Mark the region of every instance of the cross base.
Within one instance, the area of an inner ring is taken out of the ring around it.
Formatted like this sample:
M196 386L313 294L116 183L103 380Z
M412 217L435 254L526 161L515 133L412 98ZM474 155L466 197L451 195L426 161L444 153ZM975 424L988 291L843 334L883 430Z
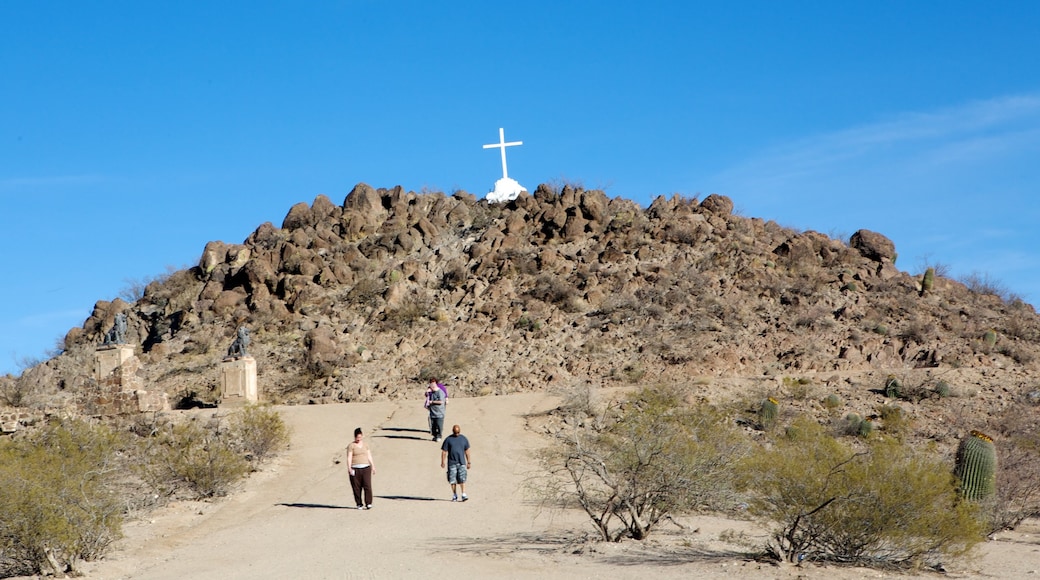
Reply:
M503 177L495 182L495 186L493 190L487 194L486 198L489 202L494 203L506 202L514 200L523 192L528 191L516 181L511 178Z

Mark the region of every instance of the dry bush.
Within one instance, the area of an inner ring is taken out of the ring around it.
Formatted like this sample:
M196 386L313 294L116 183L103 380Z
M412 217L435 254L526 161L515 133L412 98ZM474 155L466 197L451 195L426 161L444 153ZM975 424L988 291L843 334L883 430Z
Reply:
M989 295L997 296L1003 301L1008 302L1012 296L1007 286L1002 282L991 277L989 274L976 272L972 272L959 279L970 291L976 294Z
M375 306L379 301L382 295L386 290L386 284L382 279L373 276L359 279L356 283L346 294L345 298L349 303L361 306Z
M556 442L540 454L540 463L549 474L548 481L540 474L538 488L545 502L555 506L567 506L577 502L585 512L604 541L619 541L624 538L645 539L658 524L670 516L701 509L719 509L735 499L728 484L735 462L743 455L744 439L720 414L707 406L692 408L684 404L685 394L677 388L643 388L629 397L621 404L590 412L588 405L580 396L571 408L581 415L599 417L596 421L580 420L572 416L556 434Z
M798 401L805 401L815 397L816 390L811 379L804 377L784 377L782 380L783 386L789 398Z
M454 343L442 342L434 345L434 350L438 353L435 359L428 365L423 367L420 371L418 378L419 382L426 383L433 377L443 382L467 371L480 361L479 355L471 344L463 342Z
M391 328L402 325L409 327L420 321L430 319L432 312L432 307L428 298L414 293L411 293L404 297L400 304L391 309L387 309L384 313L385 320Z
M1019 397L1014 406L1008 408L987 426L987 431L996 435L996 447L998 455L998 467L994 498L985 506L989 518L991 531L1014 528L1027 518L1040 516L1040 420L1037 416L1040 400L1040 396L1031 397L1029 392ZM1040 393L1034 389L1031 393Z
M559 306L568 306L577 296L577 291L574 285L566 280L550 274L544 274L535 279L533 288L528 291L527 295L547 303Z
M24 374L18 377L5 376L0 378L0 403L13 407L30 407L37 401L40 388L38 383Z
M912 341L919 344L924 343L936 334L936 328L934 322L929 319L924 319L915 317L899 332L898 337L907 341Z

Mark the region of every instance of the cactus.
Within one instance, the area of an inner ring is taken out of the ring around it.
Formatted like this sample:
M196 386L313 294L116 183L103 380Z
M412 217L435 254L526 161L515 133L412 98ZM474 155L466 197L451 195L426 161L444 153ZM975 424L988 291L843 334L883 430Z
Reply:
M897 399L902 397L902 385L894 375L888 375L885 384L885 396L889 398L893 398Z
M769 397L763 401L759 410L759 423L763 429L771 429L777 420L779 405L778 401L774 397Z
M997 334L995 330L990 329L985 332L983 336L983 342L989 347L994 347L997 339Z
M870 418L866 418L860 422L858 426L857 433L860 437L868 437L873 431L874 427L874 423Z
M993 494L995 486L995 474L997 466L997 459L995 447L992 438L976 430L972 430L969 435L961 441L956 455L955 474L960 482L960 492L964 498L972 501L983 499Z
M940 398L945 398L950 397L952 392L950 386L947 382L943 381L939 381L935 387L934 391L936 395Z
M866 419L857 413L852 412L845 416L845 426L844 430L845 434L862 437L866 437L872 433L875 424L868 418Z
M826 396L823 400L824 406L828 409L834 409L843 405L845 403L840 396L833 393Z
M930 267L926 269L926 270L923 276L921 287L921 296L931 291L933 287L935 273L934 268Z

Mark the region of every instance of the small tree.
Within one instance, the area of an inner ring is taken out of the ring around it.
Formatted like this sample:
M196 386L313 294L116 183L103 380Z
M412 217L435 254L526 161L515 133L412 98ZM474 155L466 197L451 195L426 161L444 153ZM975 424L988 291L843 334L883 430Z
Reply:
M712 408L687 406L680 390L672 388L643 388L620 404L606 407L599 411L586 408L583 418L573 414L565 419L567 426L556 433L556 443L540 456L551 475L547 493L549 499L562 506L576 500L589 517L603 540L618 541L625 537L642 540L665 518L700 508L717 507L731 497L729 484L733 463L743 452L742 440ZM570 400L591 401L590 397L575 397ZM572 411L582 406L570 406Z
M809 419L799 418L774 444L751 455L743 464L741 481L752 497L751 511L778 525L765 549L775 559L797 562L804 558L870 565L914 565L935 557L962 554L983 538L983 525L975 505L959 501L949 465L893 440L875 440L862 450L855 450L825 433L824 428Z

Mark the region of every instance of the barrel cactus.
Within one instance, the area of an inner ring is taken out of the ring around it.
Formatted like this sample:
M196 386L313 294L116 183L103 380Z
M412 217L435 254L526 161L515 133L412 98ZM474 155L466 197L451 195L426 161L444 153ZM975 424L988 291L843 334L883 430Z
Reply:
M835 409L843 405L844 403L843 399L838 395L833 393L826 396L823 400L823 405L828 409Z
M985 332L983 336L983 342L989 347L994 347L997 339L997 334L995 330L990 329Z
M859 423L857 431L858 436L866 438L873 432L874 428L874 422L869 418L865 418Z
M759 422L762 428L767 430L772 428L775 424L778 416L779 404L775 398L769 397L763 401L758 412Z
M921 294L923 295L930 292L932 290L934 282L935 272L934 268L930 267L926 269L926 270L923 276L921 287Z
M899 380L893 375L888 375L885 384L885 395L886 397L898 399L902 397L902 386Z
M852 412L845 416L845 423L844 432L849 435L863 437L869 436L873 431L875 424L868 418L863 418L860 414Z
M955 474L960 482L960 490L963 497L969 500L981 500L993 494L995 486L995 476L997 465L997 459L995 446L991 437L977 430L972 430L969 435L961 441L956 455Z

